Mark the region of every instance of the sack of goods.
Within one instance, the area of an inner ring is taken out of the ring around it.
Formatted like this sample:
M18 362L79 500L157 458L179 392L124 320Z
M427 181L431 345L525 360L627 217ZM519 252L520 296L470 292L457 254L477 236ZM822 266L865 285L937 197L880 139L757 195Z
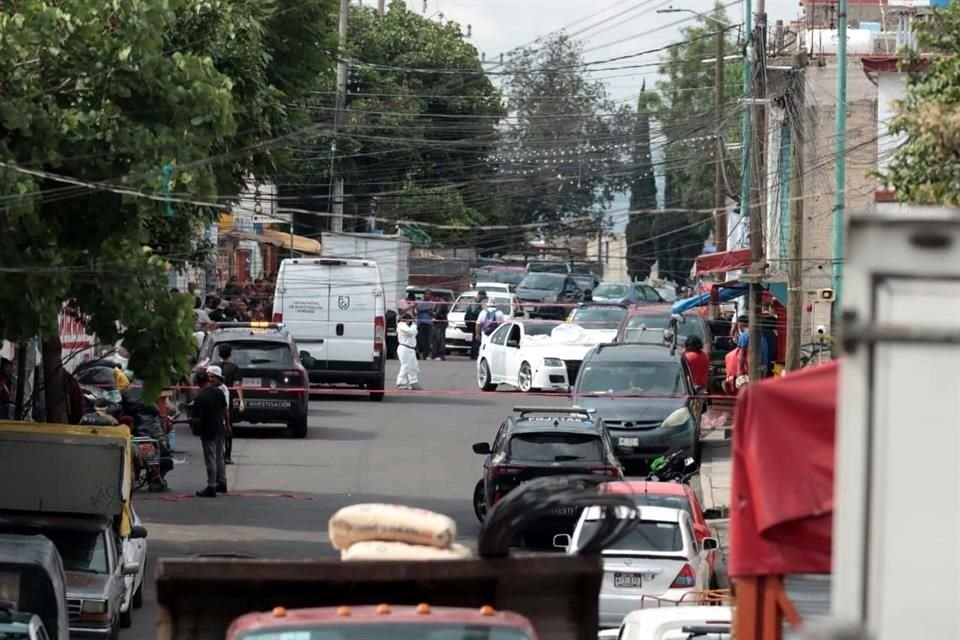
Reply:
M378 540L383 541L391 541L445 548L452 544L456 536L456 524L451 518L434 512L398 505L369 503L354 505L342 508L331 517L329 524L329 533L331 542L336 549L342 550L357 542Z
M413 545L401 542L375 541L357 542L341 552L341 559L346 561L367 560L450 560L470 558L472 554L468 548L462 545L454 543L448 548L441 549L436 547L421 545Z

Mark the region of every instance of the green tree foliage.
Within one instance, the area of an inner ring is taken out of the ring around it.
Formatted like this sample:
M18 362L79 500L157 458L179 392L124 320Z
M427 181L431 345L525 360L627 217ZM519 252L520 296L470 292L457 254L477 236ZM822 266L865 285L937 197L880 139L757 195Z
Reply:
M619 105L609 98L604 83L589 78L581 44L561 33L512 52L506 67L505 91L510 117L501 128L501 148L496 159L503 177L502 190L514 224L539 224L544 235L570 232L569 219L590 216L592 220L588 227L594 230L616 194L630 184L628 139L634 126L632 108L628 105Z
M503 113L500 95L483 71L476 49L468 43L458 23L432 21L408 9L403 1L393 1L383 17L371 6L351 6L349 21L347 54L350 66L345 116L334 139L331 134L334 124L336 83L329 76L320 95L306 105L322 133L303 142L296 173L281 181L284 192L311 197L313 208L322 208L328 201L332 162L336 175L344 178L346 194L344 213L362 218L375 211L378 217L444 224L488 215L490 203L486 158L496 141L496 123Z
M288 133L296 121L285 117L286 104L303 96L326 63L313 49L329 44L330 0L255 2L251 0L117 0L107 3L84 0L26 0L0 8L0 178L0 211L4 231L0 236L0 264L6 273L0 283L0 335L13 341L42 337L48 419L65 421L58 316L64 304L106 345L122 337L132 356L130 363L152 396L184 370L193 349L191 299L167 291L167 268L205 257L210 248L197 240L203 227L214 221L218 211L185 202L235 198L242 176L275 165L269 142Z
M717 4L709 19L700 18L695 25L681 29L682 41L665 52L660 72L664 79L658 82L658 101L647 100L648 110L656 112L664 142L665 207L669 209L711 209L714 205L714 163L705 159L715 159L718 147L716 134L722 134L724 143L739 142L742 111L737 99L742 95L742 67L740 63L724 63L726 107L719 114L716 107L715 66L702 60L715 58L716 44L714 35L720 24L731 24L724 9ZM637 276L646 274L652 259L658 260L661 274L680 280L688 278L694 258L701 252L703 243L712 229L712 215L708 213L671 213L646 216L640 214L631 216L635 241L643 243L629 247L629 254L648 258L634 258L631 263L638 265ZM735 30L730 30L726 38L726 56L736 52ZM733 162L728 157L729 175L736 175Z
M960 4L952 2L946 8L936 11L929 21L921 23L915 30L922 55L914 54L903 64L906 69L911 70L905 98L896 105L896 116L888 128L892 134L905 136L905 142L896 149L885 173L880 178L895 190L898 201L918 204L960 206L960 100L960 60L956 55L960 48Z

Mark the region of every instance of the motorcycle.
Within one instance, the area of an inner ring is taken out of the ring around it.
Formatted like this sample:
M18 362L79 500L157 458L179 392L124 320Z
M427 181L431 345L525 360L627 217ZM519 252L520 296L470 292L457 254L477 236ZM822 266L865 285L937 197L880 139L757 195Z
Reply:
M150 491L164 491L167 487L165 476L174 466L168 439L168 431L163 419L155 407L146 405L143 401L142 390L139 386L132 386L122 393L124 416L121 421L127 424L130 428L134 444L138 451L137 469L135 469L135 486L139 487L147 486Z
M651 462L647 481L662 482L674 482L686 484L698 471L695 459L691 456L684 457L684 450L676 450L666 455L658 457Z

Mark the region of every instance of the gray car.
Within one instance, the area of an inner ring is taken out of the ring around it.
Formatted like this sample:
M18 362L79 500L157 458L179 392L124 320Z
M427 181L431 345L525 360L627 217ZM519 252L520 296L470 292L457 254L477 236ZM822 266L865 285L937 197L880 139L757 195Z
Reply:
M679 449L699 460L700 422L703 403L697 397L688 371L680 355L663 346L639 344L603 344L592 349L585 357L576 381L572 399L574 406L594 411L604 420L613 442L617 456L625 466L647 465L654 458Z

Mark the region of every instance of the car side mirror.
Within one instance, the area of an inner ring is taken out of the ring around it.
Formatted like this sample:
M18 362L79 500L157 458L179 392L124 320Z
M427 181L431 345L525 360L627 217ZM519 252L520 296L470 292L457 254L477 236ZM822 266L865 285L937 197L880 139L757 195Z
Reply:
M122 572L124 576L135 576L140 570L140 563L133 562L123 563Z
M140 525L134 525L131 529L129 536L130 539L146 539L148 536L148 531L144 526Z
M560 549L566 551L570 546L572 542L571 536L568 534L556 534L553 538L553 544L554 548Z
M472 444L472 449L474 453L481 455L488 455L491 453L491 449L489 443L483 442Z
M702 546L704 550L714 550L719 549L719 541L715 538L709 537L703 539Z
M713 520L720 519L724 516L721 510L717 508L711 508L704 510L703 515L705 520Z
M507 343L507 347L514 348L519 348L519 340L508 340Z

